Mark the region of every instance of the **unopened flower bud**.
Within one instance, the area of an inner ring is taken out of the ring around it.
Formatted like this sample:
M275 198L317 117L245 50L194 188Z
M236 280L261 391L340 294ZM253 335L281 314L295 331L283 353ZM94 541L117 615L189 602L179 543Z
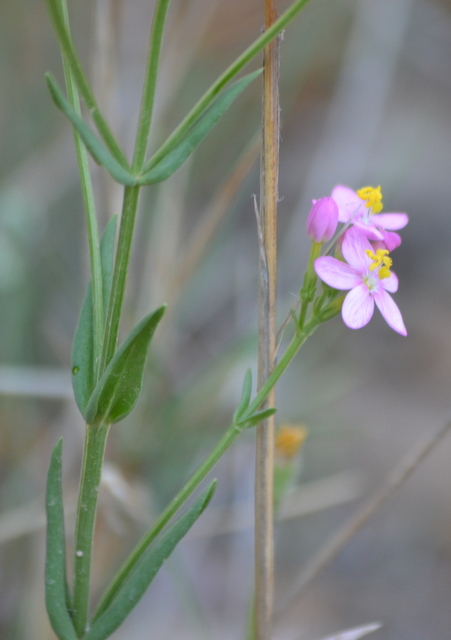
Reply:
M312 240L318 243L329 241L334 234L338 224L338 207L334 199L330 197L324 197L314 202L307 219L307 234Z

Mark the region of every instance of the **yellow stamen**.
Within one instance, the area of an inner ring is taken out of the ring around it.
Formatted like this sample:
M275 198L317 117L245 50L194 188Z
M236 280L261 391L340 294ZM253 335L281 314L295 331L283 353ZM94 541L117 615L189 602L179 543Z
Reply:
M290 459L296 456L307 436L307 430L304 426L290 425L287 424L280 427L276 434L275 441L275 446L277 454L282 457Z
M390 269L392 265L392 260L389 256L389 251L385 249L377 249L375 254L372 250L367 249L366 253L370 258L373 262L369 267L370 271L373 271L378 268L378 275L379 279L389 278L391 274Z
M381 213L383 206L382 200L381 185L376 188L370 186L366 186L358 190L357 194L360 198L366 202L366 207L371 208L373 213Z

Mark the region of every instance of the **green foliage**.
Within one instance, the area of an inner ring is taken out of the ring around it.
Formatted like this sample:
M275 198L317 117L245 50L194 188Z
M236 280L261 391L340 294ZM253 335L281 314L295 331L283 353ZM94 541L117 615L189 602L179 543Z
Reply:
M55 447L52 454L48 475L46 494L47 540L45 576L45 600L48 615L53 629L60 640L76 640L76 635L68 609L67 596L68 592L66 572L66 562L63 503L62 492L62 440L60 440Z
M199 517L208 505L212 498L216 487L216 480L210 486L191 507L185 514L162 535L160 540L148 548L138 564L122 583L110 605L93 621L91 628L85 636L83 640L106 640L122 623L141 598L163 564Z
M77 113L65 98L56 81L50 73L46 73L46 81L52 97L57 107L66 115L81 138L93 158L97 163L105 168L118 183L129 186L133 186L137 184L137 180L132 173L122 166Z
M111 153L117 161L125 169L129 168L127 162L120 148L102 115L96 102L94 95L85 75L75 50L70 31L69 21L64 18L68 15L66 0L47 0L47 6L58 40L61 50L64 62L70 70L78 90L84 101L100 134Z
M236 424L248 407L250 402L252 387L252 374L251 369L247 369L245 373L243 384L242 393L240 403L235 412L233 419Z
M154 332L166 309L165 304L152 314L147 316L135 327L116 352L99 381L86 407L85 418L88 424L103 422L118 422L127 416L133 408L141 390L143 374L149 345Z
M245 416L235 424L243 429L247 429L256 426L268 418L276 413L277 409L275 408L271 408L256 412L249 417Z
M259 70L247 75L223 91L203 114L202 113L198 119L192 126L178 144L172 149L154 166L148 171L138 178L138 183L143 185L160 182L165 180L180 167L206 136L242 91L256 78L262 73L262 69ZM148 164L152 165L152 159Z
M93 325L93 309L92 288L91 281L87 287L74 338L72 353L72 382L76 403L84 417L85 412L88 401L94 390L96 383L94 356ZM105 229L100 246L101 256L103 308L107 308L111 287L114 262L114 253L117 222L117 216L113 216Z

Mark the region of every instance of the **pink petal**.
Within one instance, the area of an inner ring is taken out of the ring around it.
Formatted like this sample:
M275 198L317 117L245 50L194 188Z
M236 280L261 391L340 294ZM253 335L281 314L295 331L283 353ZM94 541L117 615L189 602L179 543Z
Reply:
M373 224L385 229L390 230L396 230L400 229L404 227L408 224L409 220L408 215L404 213L385 213L381 214L373 214L372 219Z
M402 241L400 235L394 232L387 231L383 230L382 232L384 245L390 252L400 246Z
M399 309L391 297L384 289L380 288L377 292L374 293L374 297L376 304L387 323L390 327L402 335L407 336L407 332Z
M398 279L396 275L392 272L390 276L387 278L382 279L379 281L382 288L392 293L396 292L398 289Z
M324 282L335 289L344 290L351 289L361 283L361 279L355 269L347 264L330 256L323 256L315 260L314 267L317 274Z
M346 222L351 218L355 217L363 213L365 206L364 202L357 196L356 192L345 186L341 185L337 185L332 191L331 195L337 204L339 209L339 222Z
M365 222L363 219L357 219L353 224L368 238L373 241L383 240L384 236L383 231L379 230L374 224ZM369 219L372 220L373 216Z
M354 288L347 294L342 307L342 315L344 323L351 329L359 329L369 323L374 311L374 301L367 288L364 284L361 284Z
M363 273L367 271L372 261L366 253L367 250L372 251L372 247L368 240L362 232L359 227L352 227L346 231L342 246L342 252L344 257L349 264L360 272Z

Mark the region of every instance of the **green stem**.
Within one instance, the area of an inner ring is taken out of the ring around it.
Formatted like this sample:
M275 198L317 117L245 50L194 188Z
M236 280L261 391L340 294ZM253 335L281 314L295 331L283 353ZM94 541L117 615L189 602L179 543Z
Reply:
M98 369L103 339L104 322L103 289L99 236L95 203L87 153L86 148L74 128L74 140L79 171L83 202L86 214L87 229L91 276L93 323L94 373L97 380ZM77 113L81 115L80 103L77 88L66 55L63 51L63 65L69 102ZM66 28L70 35L67 4L66 0L60 0L62 13Z
M105 326L105 333L100 366L100 375L104 371L114 354L117 342L122 307L130 257L132 240L140 190L140 186L125 188L112 285ZM165 19L170 0L158 0L155 9L150 38L147 67L143 90L133 161L133 170L139 170L144 161L152 115L160 53Z
M161 514L150 530L146 533L119 571L106 591L94 616L93 621L106 611L112 602L121 585L139 561L145 551L155 538L193 492L219 459L231 445L244 428L232 424L223 437L207 458L195 472L177 495ZM318 325L318 320L312 320L302 332L296 333L286 351L270 376L244 414L240 418L240 422L244 421L246 417L250 417L260 407L295 355L307 338L314 332Z
M122 306L130 257L132 239L139 197L140 186L125 187L117 248L113 276L111 291L106 319L102 356L100 366L100 375L102 374L113 356L116 348Z
M180 142L188 130L197 119L211 103L225 85L249 62L259 53L263 50L268 43L293 20L296 15L308 4L309 0L297 0L269 27L225 70L200 99L158 150L150 159L143 169L142 173L149 171Z
M153 110L155 91L160 57L162 40L165 20L170 0L157 0L155 7L150 36L147 63L145 78L141 102L139 122L136 135L135 148L132 165L132 170L137 171L141 170L145 157L147 146Z
M161 514L147 534L143 537L113 580L103 597L96 612L92 622L93 622L109 607L121 585L136 565L148 547L151 543L173 516L189 497L219 459L235 440L242 430L233 424L228 430L215 448L191 477L181 490Z
M83 637L88 623L91 563L94 530L98 495L101 477L101 473L106 441L110 424L100 424L87 427L82 467L77 511L75 541L74 570L73 605L73 621L75 630L79 638Z
M312 242L307 269L305 273L303 286L301 290L301 307L299 319L299 327L302 328L305 322L306 314L309 304L314 300L317 278L314 268L314 262L319 256L321 252L322 243Z

